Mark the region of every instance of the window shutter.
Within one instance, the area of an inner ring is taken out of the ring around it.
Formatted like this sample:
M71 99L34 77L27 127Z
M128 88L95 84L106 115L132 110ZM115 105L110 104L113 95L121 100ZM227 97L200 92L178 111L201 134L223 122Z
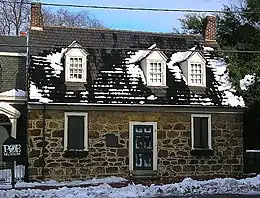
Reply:
M194 135L193 133L194 137L194 148L201 148L201 129L200 118L198 117L194 117Z
M202 148L208 148L208 119L207 117L203 117L199 119L201 119L201 144Z
M83 150L84 148L84 116L68 116L68 145L67 143L68 150Z

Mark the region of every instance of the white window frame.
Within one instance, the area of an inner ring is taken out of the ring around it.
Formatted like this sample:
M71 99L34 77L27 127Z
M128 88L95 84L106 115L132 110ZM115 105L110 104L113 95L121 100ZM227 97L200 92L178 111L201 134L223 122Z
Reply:
M66 69L65 76L66 82L86 82L87 76L86 77L87 73L87 56L86 56L82 54L83 55L74 56L66 55L65 61L66 63L66 67L65 65ZM82 60L82 79L71 79L70 76L70 58L81 58Z
M152 125L153 127L153 170L157 170L157 136L157 122L129 122L129 170L132 171L134 170L134 166L133 164L134 160L133 151L133 143L134 139L133 132L134 125Z
M212 150L212 132L211 115L209 114L191 114L191 146L192 150L202 150L198 148L195 148L194 145L194 132L195 134L194 127L194 118L198 117L200 118L205 117L203 118L208 118L208 147L209 147L208 149Z
M204 86L202 87L206 86L206 64L203 62L198 62L188 61L188 81L190 86ZM193 64L200 64L201 66L201 81L202 79L201 83L192 83L191 80L191 76L192 74L191 69L191 65Z
M150 86L166 86L166 61L159 59L161 60L155 59L148 59L147 62L147 76L146 74L147 78L147 85ZM162 75L162 81L161 83L157 83L151 82L150 74L151 68L151 63L161 63Z
M84 112L65 112L64 115L64 151L68 151L67 147L68 145L68 117L71 116L80 116L84 117L84 149L81 151L88 151L88 113Z

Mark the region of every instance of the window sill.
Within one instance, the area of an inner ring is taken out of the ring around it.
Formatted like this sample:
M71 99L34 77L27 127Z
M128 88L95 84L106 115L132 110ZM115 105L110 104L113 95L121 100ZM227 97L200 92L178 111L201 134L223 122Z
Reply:
M214 154L213 150L211 149L192 149L191 151L191 155L196 156L213 156Z
M84 157L88 155L88 151L64 151L64 157Z
M68 92L69 91L76 91L74 90L81 91L86 91L86 87L84 86L88 83L86 82L67 82L66 80L65 84Z

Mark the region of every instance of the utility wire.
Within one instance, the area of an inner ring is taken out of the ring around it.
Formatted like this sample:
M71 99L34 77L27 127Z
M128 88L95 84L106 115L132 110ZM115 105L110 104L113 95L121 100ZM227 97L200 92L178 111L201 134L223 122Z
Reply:
M194 49L196 50L190 49L186 49L168 48L151 49L143 48L129 48L111 47L95 47L91 46L77 47L71 47L63 45L12 45L14 47L28 47L34 49L32 48L50 49L50 48L55 49L62 48L73 49L71 48L79 49L83 48L87 49L102 50L124 50L135 51L139 50L150 51L170 51L177 52L175 51L184 52L190 51L193 52L201 52L210 51L212 50L202 50ZM218 52L235 53L253 53L260 54L260 50L233 50L229 49L225 50L221 49L214 49L214 50L211 51ZM10 46L10 45L0 44L0 46Z
M177 12L196 13L229 13L229 11L217 10L207 10L187 9L178 9L158 8L153 8L135 7L131 7L111 6L107 6L89 5L69 4L50 3L46 3L42 2L41 5L49 6L66 7L82 8L97 9L117 10L139 11L143 11L160 12ZM251 11L230 11L233 13L255 14L260 14L260 11L255 12ZM15 1L14 1L0 0L0 3L20 3ZM22 4L27 4L31 5L34 3L29 2L25 2Z

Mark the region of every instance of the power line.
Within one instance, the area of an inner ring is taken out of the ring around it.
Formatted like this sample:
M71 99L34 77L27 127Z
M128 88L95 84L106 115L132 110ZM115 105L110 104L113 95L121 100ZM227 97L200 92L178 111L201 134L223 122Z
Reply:
M201 52L210 51L210 50L200 50L196 49L196 50L191 49L187 49L169 48L152 49L142 48L131 48L109 47L98 47L88 46L84 46L85 49L102 50L124 50L135 51L139 50L150 51L152 50L157 51L167 51L172 52L170 51L177 52L175 51L184 52L190 51L193 52ZM14 47L28 47L33 49L34 48L48 49L53 48L51 49L65 48L69 49L76 48L74 49L81 48L82 48L82 47L71 47L64 45L11 45ZM211 51L215 51L213 52L237 53L251 53L260 54L260 50L233 50L229 49L225 50L221 49L215 49ZM11 46L8 44L9 45L1 44L0 44L0 46Z
M46 3L42 2L41 5L49 6L66 7L81 8L98 9L117 10L139 11L161 12L177 12L196 13L229 13L229 11L217 10L207 10L187 9L178 9L158 8L153 8L135 7L131 7L111 6L107 6L89 5L69 4L50 3ZM233 13L255 14L260 14L260 11L255 12L251 11L230 11ZM12 1L0 0L0 3L17 3L19 2ZM31 5L34 3L27 2L22 3L25 4Z

